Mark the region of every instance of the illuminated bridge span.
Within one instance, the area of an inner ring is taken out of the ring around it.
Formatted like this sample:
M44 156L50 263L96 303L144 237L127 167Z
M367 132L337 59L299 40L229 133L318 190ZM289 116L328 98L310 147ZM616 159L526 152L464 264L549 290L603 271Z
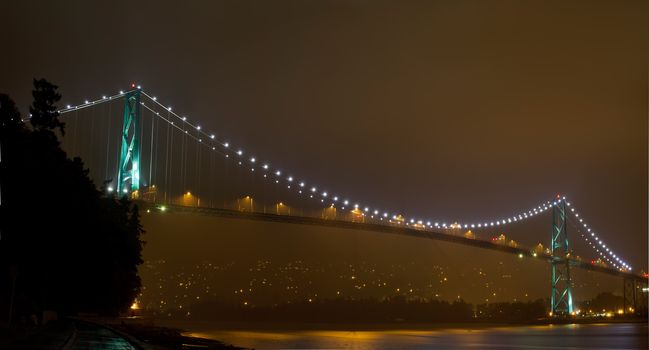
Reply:
M625 288L625 310L639 310L646 301L641 288L647 284L647 276L634 274L631 267L585 220L565 196L559 195L518 213L479 222L451 221L408 217L397 211L378 208L336 192L327 190L271 163L263 160L206 130L199 123L177 113L138 86L132 85L130 90L77 105L68 105L59 112L64 116L69 136L63 139L63 146L71 153L82 157L95 181L104 184L103 190L109 195L128 196L138 200L143 207L155 212L180 211L224 217L314 225L392 233L445 241L545 260L551 264L551 315L564 316L574 314L573 305L571 270L575 267L622 277ZM526 248L503 235L485 239L479 232L520 223L541 215L549 216L550 235L542 240L549 243ZM594 259L584 260L575 253L573 242L576 237L589 250Z

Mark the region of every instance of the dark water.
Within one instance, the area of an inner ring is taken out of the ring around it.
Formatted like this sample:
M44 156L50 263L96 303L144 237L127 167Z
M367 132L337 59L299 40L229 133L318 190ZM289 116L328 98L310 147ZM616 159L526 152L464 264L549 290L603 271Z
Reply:
M587 349L648 349L648 324L619 324L560 325L522 326L513 327L434 329L367 330L361 331L329 330L219 330L206 324L184 325L184 329L190 329L188 335L216 339L239 346L260 349L342 349L375 350L464 349Z

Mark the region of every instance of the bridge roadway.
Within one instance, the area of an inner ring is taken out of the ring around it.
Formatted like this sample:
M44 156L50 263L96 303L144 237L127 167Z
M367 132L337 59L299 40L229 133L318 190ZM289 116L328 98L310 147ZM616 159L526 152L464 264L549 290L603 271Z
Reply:
M188 213L227 218L282 223L328 227L366 231L397 234L420 238L443 241L518 255L522 254L526 257L544 260L548 262L558 259L545 254L539 254L534 258L531 248L521 247L513 247L485 240L468 238L463 236L447 234L430 230L389 224L367 223L309 217L273 214L269 213L249 212L227 209L170 205L164 205L166 212ZM575 259L570 259L571 266L592 271L620 277L642 283L647 284L649 278L612 268L595 265ZM143 201L137 201L140 207L160 211L161 205Z

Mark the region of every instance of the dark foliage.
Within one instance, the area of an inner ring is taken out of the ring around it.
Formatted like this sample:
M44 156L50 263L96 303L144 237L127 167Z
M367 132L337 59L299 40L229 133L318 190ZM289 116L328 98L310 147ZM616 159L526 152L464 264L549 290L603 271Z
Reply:
M539 299L531 302L519 302L507 303L509 302L482 304L477 305L476 312L477 317L494 322L530 322L542 318L546 316L546 301Z
M54 104L59 101L61 97L61 95L57 93L58 86L52 84L44 79L37 80L33 79L34 88L32 95L34 99L29 111L30 111L30 121L33 127L38 130L53 130L57 128L59 129L62 135L64 135L64 124L58 118L59 114Z
M137 207L128 200L103 196L90 179L80 158L69 159L61 147L54 130L64 131L64 124L59 121L54 103L60 99L55 86L42 79L34 81L34 101L30 109L32 129L19 121L14 104L5 94L0 96L0 138L2 154L0 165L1 206L0 211L0 319L6 318L12 280L15 275L14 318L46 310L55 310L63 314L86 312L105 314L115 314L128 308L140 290L141 283L136 267L142 263L141 252L143 243L140 239L142 232Z
M194 303L191 308L191 318L196 319L214 321L291 322L362 323L381 323L404 322L424 323L433 322L465 322L474 320L472 305L460 300L452 302L436 300L407 299L402 296L395 296L384 300L368 299L331 299L307 301L296 303L286 303L273 306L248 306L225 304L212 299ZM176 316L187 316L184 314Z
M280 304L272 306L259 306L227 304L213 299L202 300L191 305L189 315L186 310L167 311L166 316L189 318L200 320L226 322L308 322L341 323L459 323L472 322L505 323L530 323L544 317L546 312L546 302L541 299L531 302L524 302L480 304L474 309L473 305L460 300L451 302L434 299L408 299L403 296L394 296L383 300L371 299L329 299Z
M8 95L4 94L0 94L0 128L8 130L13 130L23 124L21 118L20 114L14 102Z
M624 297L615 295L609 292L598 293L595 298L580 303L580 308L585 311L590 310L597 312L605 310L611 311L615 311L624 307Z

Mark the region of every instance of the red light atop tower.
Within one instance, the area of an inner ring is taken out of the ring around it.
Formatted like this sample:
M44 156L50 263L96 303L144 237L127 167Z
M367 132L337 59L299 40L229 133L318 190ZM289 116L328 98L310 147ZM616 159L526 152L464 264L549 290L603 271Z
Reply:
M131 86L133 88L135 88L136 84L134 83L132 83Z

